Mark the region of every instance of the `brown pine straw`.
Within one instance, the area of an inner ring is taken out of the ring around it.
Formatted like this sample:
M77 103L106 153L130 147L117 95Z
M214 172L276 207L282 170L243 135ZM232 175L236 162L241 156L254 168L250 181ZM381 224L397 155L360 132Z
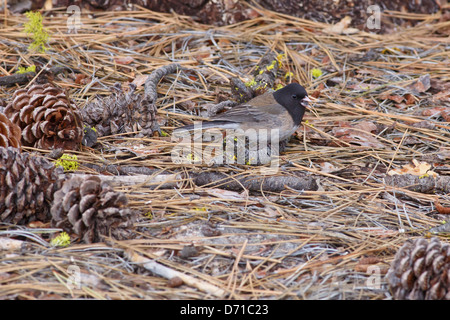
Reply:
M0 18L0 72L2 76L14 74L20 66L30 66L39 56L51 61L49 66L63 65L86 77L84 82L75 84L72 72L56 77L54 82L68 91L81 109L98 94L107 95L115 82L127 83L175 61L184 68L159 82L157 105L161 128L168 136L135 139L133 133L99 138L103 150L86 148L68 153L76 154L80 163L77 173L96 174L95 166L121 166L156 170L146 181L137 176L132 184L116 183L114 187L127 194L130 206L141 213L136 238L90 245L74 243L65 248L51 248L48 240L60 231L46 225L28 226L0 225L0 299L387 299L391 298L383 276L398 247L408 238L426 236L430 228L440 224L444 218L436 212L434 202L449 208L450 200L446 194L427 194L387 185L379 168L398 169L415 159L445 167L450 149L450 124L437 116L423 116L422 110L449 102L433 101L430 91L418 93L414 105L397 105L382 94L404 95L419 77L428 74L433 84L449 82L449 22L439 22L439 16L386 12L391 16L419 21L419 25L384 35L362 32L350 35L325 33L328 25L257 9L263 16L230 26L214 27L198 24L188 17L139 9L124 12L97 12L93 20L86 11L81 14L82 28L75 34L68 34L64 11L44 12L44 23L50 34L49 51L44 54L29 53L27 48L31 40L22 30L26 17L9 15ZM262 190L258 192L232 191L210 185L196 186L189 178L189 173L215 171L237 178L259 175L259 167L231 165L212 167L206 165L184 166L171 162L170 153L175 144L170 138L173 128L204 118L208 105L216 103L217 92L230 93L229 78L237 77L246 82L255 66L271 49L283 55L281 68L313 93L323 84L319 97L305 118L309 122L301 127L281 157L279 175L305 174L317 180L317 191L285 189L281 193ZM354 125L363 121L377 123L381 131L367 133L385 147L368 147L334 135L332 129L346 123ZM169 281L172 276L181 276L184 285L171 288ZM16 88L0 88L0 98L8 99ZM79 270L79 286L71 285L72 268ZM196 254L182 257L183 247L195 246ZM156 177L164 174L176 179L165 185ZM315 80L310 73L313 68L320 68L324 74ZM361 262L375 257L372 270ZM434 124L434 128L413 125L422 121ZM27 152L39 152L45 156L50 151L25 148ZM333 165L334 171L323 171L323 164ZM379 278L379 286L370 285L374 275ZM124 56L133 60L128 64L119 63ZM418 139L414 144L405 143L411 138ZM374 58L362 59L370 51ZM144 92L142 83L137 92Z

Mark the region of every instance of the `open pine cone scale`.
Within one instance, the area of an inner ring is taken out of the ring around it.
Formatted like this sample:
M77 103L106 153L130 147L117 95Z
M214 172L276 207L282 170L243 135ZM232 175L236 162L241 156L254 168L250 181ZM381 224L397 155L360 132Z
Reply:
M80 143L83 134L81 117L77 108L60 88L54 87L50 84L40 85L35 84L28 89L20 89L15 91L12 101L5 109L5 114L22 129L22 141L24 145L29 146L46 149L58 148L69 149L76 149Z
M422 299L431 300L450 300L450 244L444 242L440 242L438 238L433 238L429 241L423 238L413 240L408 240L399 250L396 255L386 276L387 281L395 299L422 300Z
M126 207L127 203L127 197L122 192L115 192L109 184L103 182L96 176L92 176L85 178L75 176L65 181L61 189L56 192L53 204L51 209L52 221L52 226L63 229L67 232L74 233L86 243L91 243L101 241L107 236L111 236L117 239L124 239L130 236L133 231L133 225L137 217L137 213Z

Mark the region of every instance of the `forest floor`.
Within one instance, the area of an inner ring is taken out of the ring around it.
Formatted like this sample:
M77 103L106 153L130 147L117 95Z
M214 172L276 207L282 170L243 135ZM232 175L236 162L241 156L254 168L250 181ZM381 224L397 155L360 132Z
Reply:
M43 20L50 36L47 52L39 54L27 51L31 40L23 31L24 16L8 16L0 35L2 72L14 73L17 67L48 61L50 66L65 66L75 71L59 75L52 81L67 91L80 109L99 95L107 96L116 82L127 90L129 81L135 83L137 92L143 92L146 77L157 69L175 62L183 67L175 73L165 76L158 85L157 118L163 135L137 139L133 134L100 137L99 146L65 153L76 154L80 165L75 173L96 174L91 165L106 165L156 169L177 181L171 187L160 183L126 185L115 183L114 187L127 195L130 207L140 212L135 238L88 244L74 242L64 248L52 248L45 239L56 232L48 226L1 226L0 236L22 239L27 246L11 250L0 258L0 299L7 299L225 299L392 299L384 277L397 250L408 239L431 235L429 229L441 225L447 217L436 210L436 203L450 208L448 189L420 188L403 183L400 177L412 174L425 183L450 176L450 73L449 22L439 22L439 15L409 15L419 23L410 28L392 27L392 32L384 35L353 30L343 31L338 27L264 11L262 16L230 26L214 27L198 24L188 17L140 10L136 11L95 13L95 18L82 14L80 30L67 34L67 17L60 13ZM286 187L281 190L230 190L219 182L196 186L189 178L180 182L179 175L200 172L218 172L236 179L260 176L260 167L247 165L181 165L171 161L170 152L175 144L171 139L172 129L202 118L207 107L231 96L230 79L235 76L248 83L256 65L270 51L279 55L278 83L300 82L316 100L280 158L277 176L313 179L317 186L313 191ZM1 88L0 94L6 101L16 88ZM69 282L73 270L78 270L78 286ZM49 151L25 149L46 155ZM172 278L181 275L182 285Z

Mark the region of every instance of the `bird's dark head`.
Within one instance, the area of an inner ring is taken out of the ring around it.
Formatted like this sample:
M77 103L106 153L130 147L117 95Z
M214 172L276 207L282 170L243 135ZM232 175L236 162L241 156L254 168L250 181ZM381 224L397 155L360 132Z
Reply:
M287 109L292 116L295 121L298 125L303 117L305 110L308 106L308 102L311 101L304 87L297 83L292 83L274 92L273 95L276 101L281 105Z
M274 97L277 102L287 108L292 107L301 107L306 108L311 100L309 98L305 88L297 83L292 83L274 92Z

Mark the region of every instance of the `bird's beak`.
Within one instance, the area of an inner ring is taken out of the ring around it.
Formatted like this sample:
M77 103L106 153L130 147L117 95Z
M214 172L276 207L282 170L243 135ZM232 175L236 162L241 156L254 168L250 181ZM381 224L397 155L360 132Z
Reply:
M307 107L308 109L309 105L309 102L313 102L313 101L309 96L305 96L301 101L303 106Z

